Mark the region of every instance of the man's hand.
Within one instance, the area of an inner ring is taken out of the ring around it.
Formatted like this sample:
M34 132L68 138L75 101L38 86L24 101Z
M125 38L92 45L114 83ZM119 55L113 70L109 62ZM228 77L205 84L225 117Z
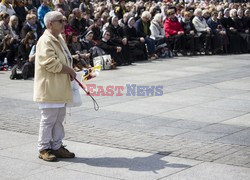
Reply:
M140 37L140 42L144 43L145 41L146 40L142 37Z
M127 38L123 38L122 41L123 45L126 45L127 43Z
M73 81L74 80L76 76L76 71L75 73L74 69L70 68L70 72L69 73L71 81Z
M116 46L117 52L121 52L122 48L118 46L117 48Z
M76 72L74 71L75 70L65 65L63 65L63 67L60 73L69 74L69 75L72 82L76 76Z

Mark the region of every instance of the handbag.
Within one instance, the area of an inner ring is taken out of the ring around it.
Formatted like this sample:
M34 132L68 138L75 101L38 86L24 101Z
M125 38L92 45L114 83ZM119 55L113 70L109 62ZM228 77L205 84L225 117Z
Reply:
M112 60L111 55L101 55L103 56L98 56L94 58L93 57L93 62L94 66L100 65L102 66L102 70L108 70L112 69Z
M67 102L67 107L78 107L82 105L81 95L80 94L79 90L79 86L77 82L75 81L71 81L72 97L72 102L68 103ZM76 77L78 80L81 79L82 73L78 73L79 72L75 73L78 75Z

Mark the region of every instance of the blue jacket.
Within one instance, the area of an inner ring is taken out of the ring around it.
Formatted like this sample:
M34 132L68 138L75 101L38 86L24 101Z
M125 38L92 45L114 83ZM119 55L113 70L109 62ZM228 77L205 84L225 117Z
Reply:
M45 29L44 18L45 14L49 12L50 10L51 9L47 6L45 6L42 4L38 9L37 13L38 19L43 29L44 27Z

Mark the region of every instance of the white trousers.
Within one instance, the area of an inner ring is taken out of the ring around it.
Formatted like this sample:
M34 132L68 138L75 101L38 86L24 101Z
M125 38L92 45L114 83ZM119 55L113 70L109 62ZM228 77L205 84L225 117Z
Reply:
M41 151L47 149L51 149L56 150L60 148L62 144L62 141L65 135L64 131L63 122L65 117L66 111L66 107L62 107L64 108L47 108L41 109L41 118L39 131L38 146L38 150Z

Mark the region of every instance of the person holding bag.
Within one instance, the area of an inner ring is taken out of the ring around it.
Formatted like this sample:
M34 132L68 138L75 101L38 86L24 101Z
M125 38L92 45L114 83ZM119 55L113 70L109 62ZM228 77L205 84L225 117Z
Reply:
M67 150L63 145L62 141L64 137L64 130L63 123L66 112L66 104L72 102L72 94L71 81L75 80L76 74L72 67L72 57L68 48L61 34L64 29L63 15L59 12L55 11L51 11L46 14L44 18L44 22L47 28L44 33L39 39L36 47L34 89L34 101L38 102L41 110L41 117L38 142L39 158L48 161L54 161L58 158L74 158L75 154Z

